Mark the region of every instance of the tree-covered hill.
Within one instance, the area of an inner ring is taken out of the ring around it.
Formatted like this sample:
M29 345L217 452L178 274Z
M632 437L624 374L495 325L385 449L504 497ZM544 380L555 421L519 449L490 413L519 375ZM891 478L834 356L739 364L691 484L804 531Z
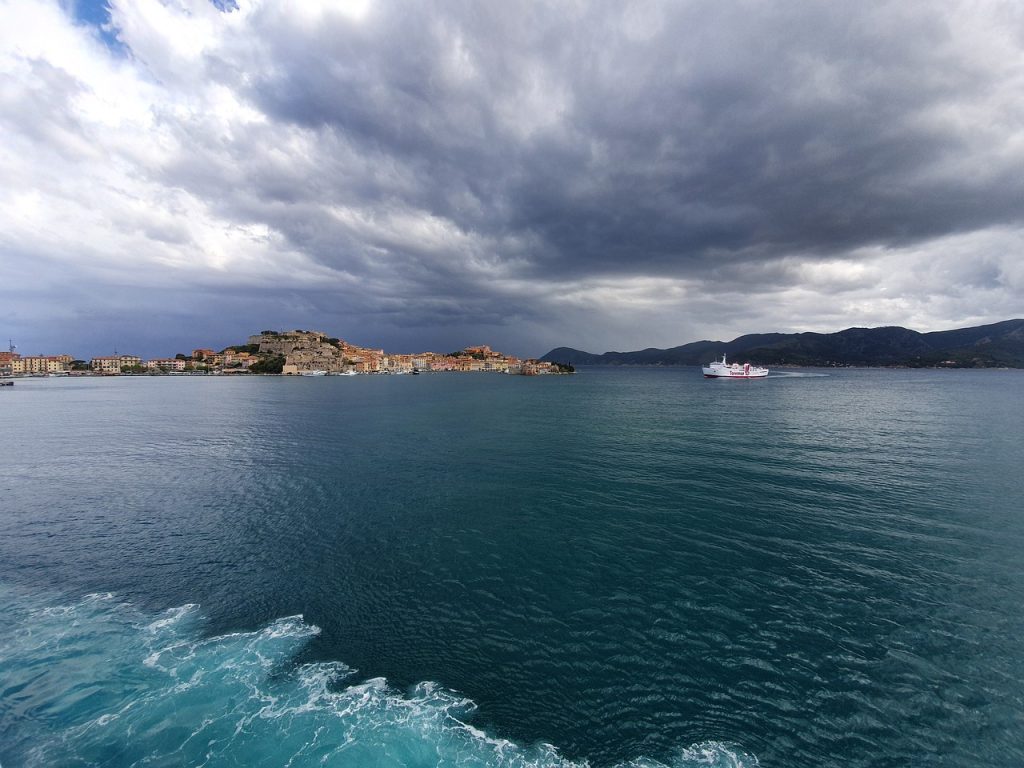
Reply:
M728 342L703 340L667 349L650 348L631 352L610 352L595 354L567 347L554 348L540 359L579 365L697 365L725 355L766 365L840 366L977 367L1007 367L1024 368L1024 319L1015 319L989 325L945 331L922 333L901 327L853 328L830 334L812 333L787 334L775 333L745 335Z

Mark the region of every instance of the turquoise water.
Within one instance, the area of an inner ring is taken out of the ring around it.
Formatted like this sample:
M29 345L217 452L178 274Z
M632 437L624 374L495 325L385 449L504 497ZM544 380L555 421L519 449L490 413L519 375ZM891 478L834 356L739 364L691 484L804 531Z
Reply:
M0 492L0 765L24 765L510 765L1020 766L1024 749L1024 373L992 371L834 371L739 382L702 380L695 369L590 369L574 377L522 378L486 374L331 378L25 380L0 395L6 444Z

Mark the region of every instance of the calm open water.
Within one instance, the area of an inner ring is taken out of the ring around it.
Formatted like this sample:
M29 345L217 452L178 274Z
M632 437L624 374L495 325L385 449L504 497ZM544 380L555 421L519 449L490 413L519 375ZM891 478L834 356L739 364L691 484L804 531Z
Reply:
M0 393L4 446L0 462L0 760L3 767L80 765L339 766L545 766L587 761L591 766L1019 766L1024 764L1024 371L849 371L710 382L690 369L588 369L574 377L523 378L484 374L329 378L153 378L24 380Z

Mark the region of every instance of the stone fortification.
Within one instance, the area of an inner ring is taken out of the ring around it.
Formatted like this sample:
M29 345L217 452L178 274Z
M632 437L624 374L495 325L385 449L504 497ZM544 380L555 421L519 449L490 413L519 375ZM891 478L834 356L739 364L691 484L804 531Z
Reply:
M290 331L278 333L264 333L249 337L249 344L259 346L259 353L277 355L285 357L286 365L292 365L299 371L324 370L330 372L337 372L342 370L344 359L342 351L336 346L329 342L326 334L316 331Z

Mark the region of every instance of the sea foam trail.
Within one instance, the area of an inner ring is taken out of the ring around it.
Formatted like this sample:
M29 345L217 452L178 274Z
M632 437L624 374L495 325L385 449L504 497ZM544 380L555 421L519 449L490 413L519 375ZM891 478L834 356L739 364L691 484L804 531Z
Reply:
M472 701L427 681L404 693L391 688L383 678L356 680L355 671L338 662L295 664L295 656L320 630L297 616L281 618L258 630L204 637L198 605L185 605L148 618L110 594L93 594L71 604L40 606L37 598L0 586L0 609L10 620L0 633L0 766L98 765L111 766L435 766L536 768L586 765L564 759L552 745L523 746L485 733L467 722L476 708ZM741 767L758 765L757 758L730 745L711 741L684 748L660 761L642 757L628 763L629 768Z

